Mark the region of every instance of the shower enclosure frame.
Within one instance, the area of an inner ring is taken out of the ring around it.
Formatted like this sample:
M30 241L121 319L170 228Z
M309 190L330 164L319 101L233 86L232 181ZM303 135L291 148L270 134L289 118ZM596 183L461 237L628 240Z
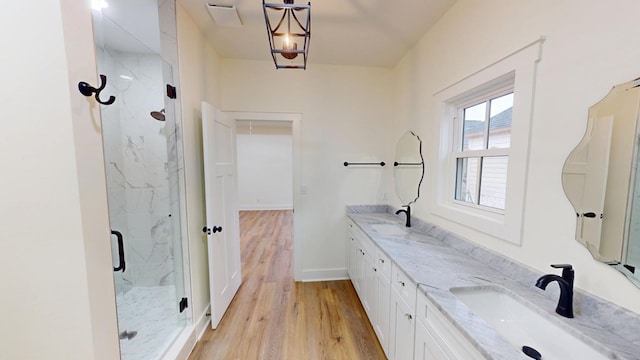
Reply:
M185 343L193 341L193 316L187 299L191 297L191 292L189 267L188 236L186 228L186 191L184 175L184 159L181 133L180 98L175 95L175 88L173 88L173 101L165 101L166 113L171 115L175 123L175 146L173 150L176 156L174 163L175 167L177 184L171 184L177 188L179 219L174 219L179 225L179 233L181 249L182 275L177 281L182 282L184 297L175 305L185 312L182 333L174 337L172 346L165 352L165 356L181 352L183 347L190 347ZM159 36L161 40L161 47L160 56L168 65L169 70L174 69L167 74L167 67L163 68L164 78L173 79L169 83L176 87L179 87L177 71L178 67L177 54L175 1L159 1L158 8ZM156 121L152 117L148 115L149 121ZM94 23L94 33L97 27ZM119 263L116 258L114 264Z

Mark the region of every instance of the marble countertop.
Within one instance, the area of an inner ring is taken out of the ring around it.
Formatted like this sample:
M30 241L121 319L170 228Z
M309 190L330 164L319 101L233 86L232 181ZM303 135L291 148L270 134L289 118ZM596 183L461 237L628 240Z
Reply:
M574 304L575 317L571 320L555 314L559 291L554 291L551 286L545 292L534 286L537 277L541 275L523 267L523 272L511 271L508 275L489 266L484 262L476 260L477 256L471 256L475 250L473 244L466 244L461 252L460 246L453 247L431 232L425 232L425 228L406 228L400 218L389 213L348 213L348 217L384 251L401 270L418 285L418 289L428 297L439 309L487 359L503 360L528 359L521 351L499 335L488 323L473 314L466 305L452 294L449 289L455 287L499 286L520 297L529 308L541 314L611 359L640 359L640 346L635 342L624 339L608 330L606 325L598 323L599 316L606 316L606 312L599 308L589 308L588 303ZM375 224L393 224L404 230L408 230L407 234L387 235L376 231ZM549 274L558 272L550 268Z

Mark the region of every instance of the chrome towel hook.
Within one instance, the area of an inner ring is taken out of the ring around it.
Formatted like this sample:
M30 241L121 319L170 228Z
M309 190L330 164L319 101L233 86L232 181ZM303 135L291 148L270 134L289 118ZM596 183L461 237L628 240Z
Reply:
M92 87L92 86L85 82L80 82L78 85L79 91L85 96L90 96L95 94L95 98L98 103L105 105L110 105L114 103L116 99L115 96L110 96L108 100L103 102L99 99L100 94L105 87L107 83L107 79L105 75L101 74L100 75L101 84L99 88Z

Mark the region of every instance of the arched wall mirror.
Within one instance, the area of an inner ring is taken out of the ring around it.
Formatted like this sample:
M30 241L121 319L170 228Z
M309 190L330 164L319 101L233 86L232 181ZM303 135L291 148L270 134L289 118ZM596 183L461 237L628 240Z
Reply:
M606 97L589 109L587 128L584 137L568 157L563 167L562 180L564 190L576 212L576 240L584 245L596 260L603 262L625 274L636 286L640 287L640 177L637 172L640 159L638 143L638 123L640 104L640 78L613 87Z
M424 175L424 162L421 150L422 143L419 137L411 131L407 131L401 136L396 145L396 149L394 165L394 170L395 188L397 196L404 206L408 206L415 202L419 197L420 186Z

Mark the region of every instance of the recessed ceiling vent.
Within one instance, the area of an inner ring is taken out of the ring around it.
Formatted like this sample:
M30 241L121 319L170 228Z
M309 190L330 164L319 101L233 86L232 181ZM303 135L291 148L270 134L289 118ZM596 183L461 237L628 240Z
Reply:
M233 5L211 4L207 4L207 9L217 25L223 27L241 27L242 23L239 17L236 7Z

